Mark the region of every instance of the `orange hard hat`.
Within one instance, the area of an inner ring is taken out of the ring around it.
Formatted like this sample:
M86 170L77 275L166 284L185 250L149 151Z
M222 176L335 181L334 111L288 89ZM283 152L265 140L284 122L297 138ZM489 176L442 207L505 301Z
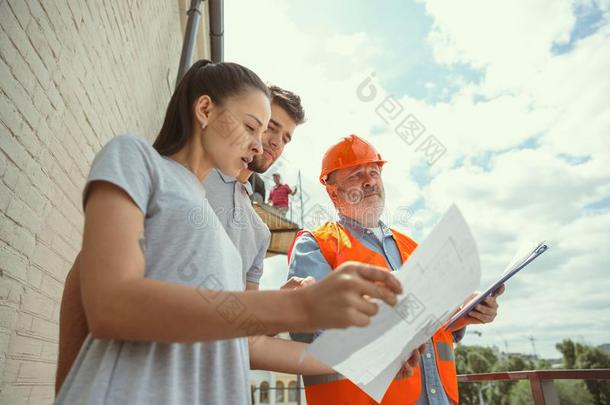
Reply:
M330 147L325 154L322 161L322 168L319 180L324 185L326 185L326 181L329 174L336 170L352 167L364 164L375 163L382 165L386 163L381 157L374 147L369 143L356 135L353 134L343 138L337 143Z

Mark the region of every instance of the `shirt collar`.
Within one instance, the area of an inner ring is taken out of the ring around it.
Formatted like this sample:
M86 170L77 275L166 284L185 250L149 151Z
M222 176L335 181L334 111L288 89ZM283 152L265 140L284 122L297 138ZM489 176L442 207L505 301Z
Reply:
M357 232L363 233L367 228L364 227L354 219L347 217L339 213L340 223ZM384 238L393 236L389 228L384 222L380 220L379 225L382 231Z
M251 185L249 181L247 181L244 183L238 182L236 178L223 174L220 170L214 169L218 174L221 179L226 183L239 183L245 190L249 196L253 194L253 190Z
M226 183L236 182L237 181L234 177L226 175L219 170L218 169L214 169L218 174L221 179Z
M248 181L244 182L246 183L241 183L244 188L249 196L251 196L253 193L253 191L251 183Z

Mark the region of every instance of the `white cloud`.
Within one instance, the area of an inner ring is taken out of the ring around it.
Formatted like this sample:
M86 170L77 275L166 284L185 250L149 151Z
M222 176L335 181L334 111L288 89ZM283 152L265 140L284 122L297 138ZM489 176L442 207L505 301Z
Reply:
M301 171L305 190L311 198L309 207L316 203L329 206L324 190L317 180L323 151L342 136L355 132L369 138L389 162L384 171L389 213L424 198L426 208L417 212L413 220L425 224L424 235L453 201L461 206L478 242L486 281L502 270L523 238L548 237L552 248L532 266L510 283L496 323L472 329L483 331L483 338L468 337L468 342L493 343L504 349L504 339L512 350L531 351L525 336L534 335L538 340L537 350L548 356L557 355L552 344L566 336L601 343L610 340L610 320L608 316L610 211L588 212L584 207L610 194L610 67L610 27L606 18L598 32L575 43L571 52L555 56L551 51L553 44L568 41L576 20L573 1L482 1L457 2L428 0L425 7L434 22L428 41L438 61L446 64L465 63L482 69L483 77L477 84L456 83L460 88L448 101L433 104L398 94L399 104L423 123L427 134L434 134L448 151L430 170L431 181L420 189L410 171L425 164L425 158L416 145L408 146L392 131L396 123L386 124L374 111L386 94L376 80L379 92L374 102L366 103L356 97L356 87L375 70L378 52L392 52L368 34L365 26L350 34L329 28L322 32L291 21L287 2L266 0L261 2L230 2L226 4L226 57L251 67L264 78L301 94L309 121L297 130L292 144L287 147L281 171L289 184L295 184L297 171ZM286 278L286 257L268 258L261 286L265 288L279 287ZM532 137L538 141L533 149L520 150L516 147ZM582 164L569 164L563 155L588 158ZM487 168L476 166L487 158Z
M496 344L502 348L504 338L526 352L529 343L523 336L533 334L543 342L538 348L544 355L556 355L552 343L564 337L582 338L592 343L601 343L610 339L610 317L606 314L610 301L608 290L610 210L591 214L584 209L587 205L610 195L610 117L607 112L610 99L610 39L608 23L594 34L578 42L569 53L555 56L551 52L552 43L566 41L575 21L570 2L531 3L507 2L476 4L477 13L470 13L476 3L463 8L463 3L449 5L432 0L427 2L427 9L435 19L435 30L429 37L439 60L446 63L467 63L486 68L481 84L462 88L447 104L424 107L421 114L438 121L438 133L455 135L442 137L453 158L466 157L464 167L450 168L451 161L439 166L432 181L422 190L429 212L423 214L431 224L451 202L457 201L463 209L478 241L485 273L499 271L521 238L544 237L550 240L551 248L527 273L510 283L499 320L492 325L473 328L485 333L479 341ZM536 137L540 146L534 149L507 150L532 137ZM488 171L476 166L470 159L489 153ZM589 160L579 165L570 164L560 155L587 156ZM475 95L489 98L475 104Z
M527 0L501 1L469 0L457 2L438 0L425 1L427 12L435 18L434 28L429 37L430 43L438 60L444 63L466 63L478 68L487 68L488 80L494 84L496 89L500 90L513 83L517 83L534 73L536 68L547 62L551 56L551 46L556 42L567 42L575 19L572 9L572 0L551 0L531 2Z

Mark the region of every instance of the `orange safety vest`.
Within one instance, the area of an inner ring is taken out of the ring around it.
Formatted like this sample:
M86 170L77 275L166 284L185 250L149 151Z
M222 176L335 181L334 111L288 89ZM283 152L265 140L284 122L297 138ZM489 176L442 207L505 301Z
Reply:
M337 222L328 222L313 231L300 231L296 236L288 253L288 260L290 261L294 244L302 233L308 232L314 236L324 257L333 270L346 261L356 261L388 268L387 262L382 255L367 248L343 226ZM343 404L348 405L371 405L377 403L357 386L338 374L334 377L323 376L304 377L307 403L313 405ZM454 342L452 333L441 327L432 338L436 355L436 363L441 381L448 398L457 403L459 398L457 377L453 353ZM419 366L414 368L412 376L392 381L380 405L406 405L416 403L421 393L421 374ZM407 260L418 244L407 236L395 230L391 229L403 263ZM444 353L441 359L439 353Z

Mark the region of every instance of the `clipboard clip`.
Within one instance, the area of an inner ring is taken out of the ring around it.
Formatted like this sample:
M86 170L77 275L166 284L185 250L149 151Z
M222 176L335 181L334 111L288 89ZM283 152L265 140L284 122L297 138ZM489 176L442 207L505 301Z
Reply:
M540 246L535 250L535 254L538 255L542 253L548 249L548 246L544 243L542 243L541 246Z

